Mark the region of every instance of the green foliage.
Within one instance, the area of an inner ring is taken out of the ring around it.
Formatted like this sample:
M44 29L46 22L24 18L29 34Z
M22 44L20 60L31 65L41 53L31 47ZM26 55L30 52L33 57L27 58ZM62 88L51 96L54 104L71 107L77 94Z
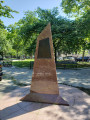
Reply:
M9 53L11 51L12 47L10 43L11 42L7 40L7 30L0 28L0 52L3 52L5 55L5 53Z
M30 67L30 61L16 61L12 63L14 66L21 67Z
M4 1L2 0L0 0L0 18L2 16L10 18L12 17L13 18L13 16L11 14L11 12L19 13L16 11L11 9L9 6L3 5Z
M33 67L34 59L28 59L30 60L25 59L27 60L17 61L12 61L12 65L18 67L22 67L20 68L25 67L29 67L30 69L30 62L33 62L31 64ZM71 64L69 63L65 64L67 63L62 64L63 65L67 65L66 68L81 68L90 67L90 62L79 62L76 64L71 63ZM61 64L59 64L57 62L56 67L59 68L61 67ZM64 62L66 61L61 61ZM59 62L60 62L60 61L59 60Z
M76 38L78 38L79 42L79 46L80 50L83 50L83 55L82 55L84 58L85 50L89 49L88 50L90 49L90 1L88 0L62 0L62 4L61 5L65 13L71 15L71 16L75 16L76 18L76 22L75 20L76 24L76 28L77 36L73 37Z
M12 48L12 44L11 39L8 39L8 34L10 33L6 32L8 31L4 29L7 27L4 26L3 21L2 22L0 18L0 51L4 52L2 53L4 54L8 54L15 53L15 52ZM2 0L0 0L0 17L3 16L4 17L13 18L12 13L11 15L12 12L17 13L19 13L17 11L13 10L8 6L4 5L4 1ZM13 38L11 37L13 36L9 35L10 38Z
M34 50L35 52L35 45L36 41L35 35L37 38L37 36L44 28L50 21L52 28L53 41L55 50L56 53L58 50L62 51L66 51L66 53L70 53L72 51L73 48L74 50L74 46L73 42L72 42L71 46L72 46L72 49L70 48L70 44L66 44L68 43L71 43L71 41L72 39L68 41L67 40L67 36L69 36L69 34L72 30L72 26L71 28L72 23L69 20L65 19L58 15L59 13L57 8L53 8L52 10L44 10L40 8L39 8L34 12L37 14L38 18L38 20L32 24L27 26L26 24L22 26L21 33L21 34L25 40L26 37L26 42L28 42L28 40L31 44L30 47L26 47L28 48L26 49L29 54L29 52L33 53ZM66 50L64 49L67 48ZM34 37L35 39L33 39ZM29 41L30 39L31 41ZM73 44L73 47L72 45Z
M27 60L17 61L13 61L12 64L14 66L23 68L21 67L29 67L30 69L30 62L33 61L34 61L34 59L31 59Z
M55 19L59 14L58 8L56 7L51 10L49 9L41 9L39 6L36 11L36 13L37 13L40 20L44 21L48 21L49 23L49 20L52 24L52 22L56 22L52 20Z
M16 28L14 27L16 26L9 26L10 32L9 31L7 37L10 42L12 45L12 50L13 48L12 53L15 53L11 55L14 55L16 53L18 58L20 52L21 55L21 50L23 52L24 47L23 49L24 43L23 45L23 40L19 34L19 30ZM14 52L15 50L16 52Z
M7 39L10 43L12 49L11 50L11 54L13 55L17 55L17 57L21 55L27 55L27 54L31 56L34 54L36 45L36 41L37 37L44 28L49 22L51 23L52 35L54 48L55 54L55 58L57 57L56 54L59 50L60 53L68 54L66 53L76 53L82 50L83 48L83 51L90 48L90 29L88 25L90 16L89 15L89 10L86 14L85 12L82 17L74 21L70 21L69 19L64 18L59 15L59 12L57 7L56 7L52 9L45 9L37 8L36 12L35 10L34 12L30 11L25 12L24 17L18 21L18 22L13 25L9 25L7 29L8 31L6 39L7 37Z
M88 0L62 0L61 6L62 6L65 13L68 14L73 14L74 16L77 15L75 16L80 15L81 16L83 14L89 10L90 10L90 1Z
M1 29L5 28L3 21L0 20L0 28L3 28Z
M89 28L90 22L89 23L90 16L89 11L86 13L81 17L77 20L76 19L77 29L78 37L80 41L80 45L82 50L84 51L88 49L89 51L90 47L90 44L89 46L90 42L90 26Z

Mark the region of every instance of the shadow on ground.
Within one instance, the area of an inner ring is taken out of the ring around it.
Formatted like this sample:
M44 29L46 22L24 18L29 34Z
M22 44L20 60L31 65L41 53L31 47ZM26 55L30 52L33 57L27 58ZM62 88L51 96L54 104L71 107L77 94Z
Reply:
M34 120L44 120L45 117L45 120L50 118L50 120L89 120L90 118L90 98L87 94L76 88L71 87L63 85L60 85L60 95L66 100L67 100L70 106L66 106L50 104L39 103L31 102L22 102L18 101L24 96L29 93L29 87L26 87L18 89L9 94L8 95L8 96L3 99L5 100L6 98L5 104L7 104L7 102L13 101L14 104L10 105L12 103L9 103L9 106L5 107L5 105L0 112L0 117L2 120L11 119L17 119L21 120L23 118L24 120L24 118L28 120L34 117ZM8 97L8 101L7 99ZM1 109L1 105L0 107ZM41 117L42 119L40 119Z

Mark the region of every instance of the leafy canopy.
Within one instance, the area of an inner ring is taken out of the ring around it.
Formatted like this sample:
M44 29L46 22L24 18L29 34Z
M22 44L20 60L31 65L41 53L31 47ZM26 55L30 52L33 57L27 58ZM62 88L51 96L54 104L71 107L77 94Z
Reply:
M9 6L3 5L4 1L2 0L0 0L0 18L2 16L10 18L14 18L13 17L11 14L11 12L19 13L15 10L12 10Z
M63 9L66 14L70 14L75 16L80 15L80 16L84 14L86 12L90 10L90 0L62 0L62 1L61 5Z

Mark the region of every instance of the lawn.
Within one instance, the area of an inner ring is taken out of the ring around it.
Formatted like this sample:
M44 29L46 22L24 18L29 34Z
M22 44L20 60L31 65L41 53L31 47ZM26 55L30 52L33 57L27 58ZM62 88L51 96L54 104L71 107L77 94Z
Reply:
M90 62L77 62L78 66L78 68L90 67Z
M24 59L26 60L13 61L12 60L12 65L18 67L22 67L20 68L25 67L30 67L31 63L30 65L31 62L33 66L34 59Z
M24 67L28 67L31 68L29 67L33 68L34 60L35 59L24 59L26 60L13 61L12 60L12 65L18 67L22 67L20 68ZM90 62L77 62L77 68L81 68L90 67ZM68 66L66 67L68 68L76 68L76 64L63 64ZM56 67L59 68L60 67L59 64L56 64Z

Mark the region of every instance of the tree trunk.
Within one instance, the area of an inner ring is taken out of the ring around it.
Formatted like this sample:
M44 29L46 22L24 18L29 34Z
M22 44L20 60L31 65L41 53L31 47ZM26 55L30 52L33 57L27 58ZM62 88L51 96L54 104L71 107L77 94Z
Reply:
M57 61L57 52L55 47L55 64Z
M4 53L2 51L2 59L4 59Z
M18 50L17 52L17 60L18 58Z
M84 60L85 50L83 50L82 58L82 62L84 62Z

